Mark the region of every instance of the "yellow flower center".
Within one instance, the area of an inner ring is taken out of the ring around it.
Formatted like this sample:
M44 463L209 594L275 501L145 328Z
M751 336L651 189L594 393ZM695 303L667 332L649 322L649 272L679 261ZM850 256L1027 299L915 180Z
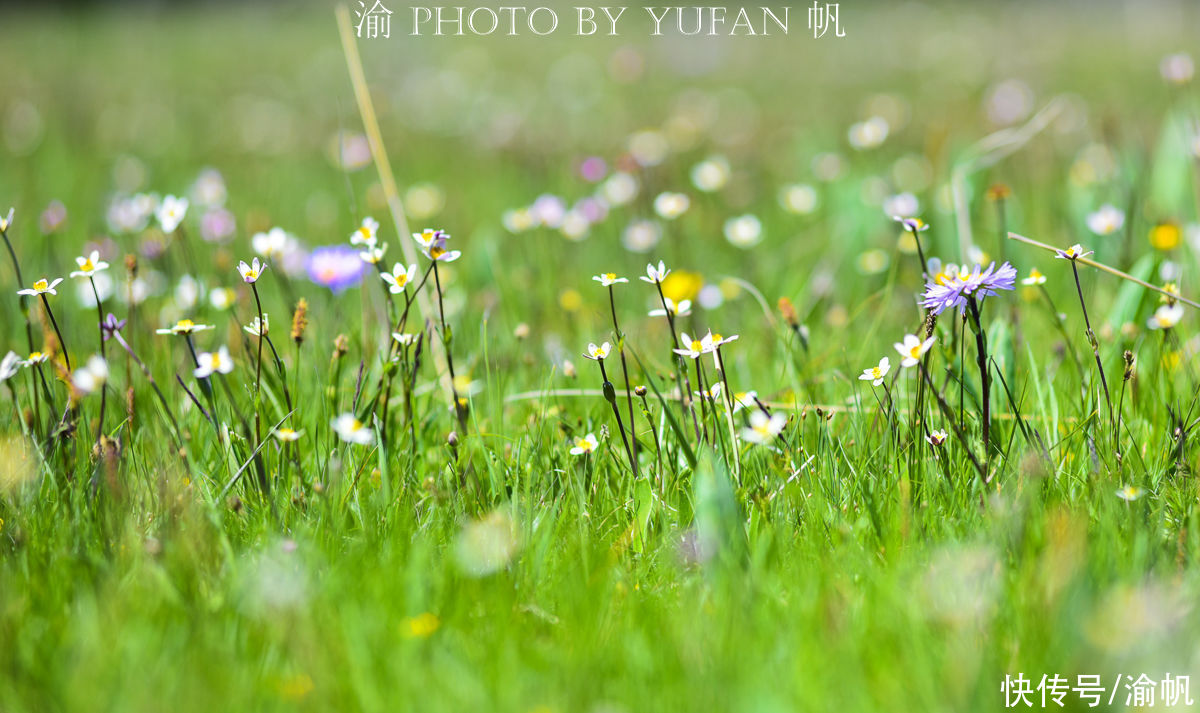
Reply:
M48 281L45 279L40 279L34 283L34 288L37 290L46 290L48 287Z
M616 277L615 273L606 273L603 275L605 279L611 281L616 279Z
M29 355L29 361L39 361L43 358L43 353L35 351Z
M693 340L691 344L691 350L697 352L702 351L702 342L698 340Z
M90 258L89 259L85 259L84 263L80 266L81 271L90 271L94 270L94 265Z
M180 331L190 331L194 327L194 323L188 319L182 319L177 322L176 329Z
M445 248L435 246L430 249L430 254L432 258L436 259L442 255L446 253Z
M406 273L395 276L396 285L402 287L406 285L408 278Z
M878 379L882 377L881 371L879 367L874 367L870 370L870 374L874 379Z
M918 344L910 348L909 353L911 358L915 359L919 359L921 346L922 345Z
M213 353L211 359L211 365L214 370L221 368L222 362L219 354Z
M371 232L369 228L365 226L359 228L359 232L363 239L370 240L371 236Z

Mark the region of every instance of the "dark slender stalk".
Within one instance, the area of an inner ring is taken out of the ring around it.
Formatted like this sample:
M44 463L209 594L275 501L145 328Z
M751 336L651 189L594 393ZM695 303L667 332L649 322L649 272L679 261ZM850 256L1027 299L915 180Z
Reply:
M104 322L102 301L93 277L89 275L89 281L91 285L96 302L98 325L98 335L101 358L106 360L106 342L104 338ZM106 413L107 391L107 381L101 385L101 399L100 412L96 434L96 443L98 449L102 446L103 429Z
M455 412L461 429L466 430L467 411L465 406L462 402L457 391L456 378L451 349L452 335L447 329L445 317L442 289L440 285L440 277L436 260L433 260L433 271L437 293L442 340L451 382L451 392L454 403L452 405Z
M982 326L977 302L973 296L969 296L967 303L971 319L973 323L976 337L977 359L981 382L982 420L983 441L985 446L985 457L990 458L990 383L987 354L987 345L986 334Z
M47 314L49 317L61 348L68 372L72 369L67 348L56 320L50 307L46 296L43 292L40 296Z
M624 350L624 342L625 336L619 327L615 305L614 286L609 285L610 309L613 322L614 333L621 362L624 384L626 393L627 407L631 432L634 458L637 454L637 446L636 429L633 410L632 389L628 373L627 362Z
M699 442L701 434L691 397L690 381L682 357L673 351L672 354L675 360L677 378L682 388L682 401L683 407L690 416L693 422L695 437ZM667 319L673 342L673 349L679 349L679 344L673 312L667 303L660 282L656 282L655 285L659 295L661 304Z
M626 452L630 467L635 479L639 477L639 470L637 462L633 455L628 436L625 430L620 411L616 402L615 389L609 380L604 365L604 359L597 359L602 374L604 398L609 402L614 414Z
M1110 425L1113 421L1114 413L1106 377L1100 354L1098 342L1091 326L1079 278L1076 259L1071 259L1072 270L1083 315L1085 321L1086 335L1093 352L1105 396L1110 418Z

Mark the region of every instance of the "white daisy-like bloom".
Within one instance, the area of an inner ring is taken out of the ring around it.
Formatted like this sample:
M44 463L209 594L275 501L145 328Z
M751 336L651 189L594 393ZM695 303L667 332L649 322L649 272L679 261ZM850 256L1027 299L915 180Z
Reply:
M1093 233L1099 236L1105 236L1113 234L1122 228L1125 222L1125 213L1111 204L1105 203L1096 211L1089 214L1086 219L1088 227Z
M1064 250L1056 250L1055 258L1073 260L1086 257L1094 253L1091 251L1086 251L1080 244L1076 244Z
M1158 307L1153 315L1149 320L1147 325L1151 330L1168 329L1175 327L1182 318L1184 314L1184 306L1177 302L1173 304L1163 304Z
M429 246L422 250L423 254L430 259L436 262L451 262L457 260L461 255L461 251L455 250L447 250L445 246L448 235L437 239Z
M733 335L725 336L719 333L714 333L710 331L707 337L709 341L708 351L712 352L716 352L720 347L738 340L740 335Z
M0 217L0 232L7 232L8 228L12 225L14 214L14 208L11 207L6 215Z
M753 390L744 392L735 392L733 396L733 413L737 413L744 408L752 407L756 406L757 392Z
M611 344L607 341L599 345L590 342L584 355L586 358L597 361L600 361L608 357L611 351Z
M588 433L585 437L576 439L573 446L569 451L571 455L578 456L586 455L595 451L599 444L597 437L592 433Z
M70 277L91 277L98 272L108 269L109 264L99 259L99 251L93 250L88 256L75 258L77 265L79 269L70 273Z
M1134 486L1127 485L1117 490L1116 493L1117 497L1127 502L1131 502L1140 498L1144 495L1145 491L1141 488Z
M708 352L712 349L712 337L711 332L702 338L691 337L686 333L681 333L681 347L673 350L676 354L690 358L695 359Z
M352 413L344 413L332 420L331 427L343 442L358 445L372 445L374 441L374 433Z
M23 360L14 351L9 351L0 362L0 382L7 381L16 375L16 374L22 366L31 364L34 362Z
M437 239L442 237L447 238L451 237L438 229L425 228L421 233L413 233L412 237L424 251L432 246Z
M920 203L917 197L911 192L905 192L890 196L884 199L882 206L885 215L892 216L916 216L920 211Z
M359 228L354 231L350 236L349 240L352 245L360 245L370 247L374 246L377 240L379 225L378 221L370 217L365 217Z
M108 377L109 373L107 362L98 355L92 355L84 366L76 369L72 374L71 379L73 387L82 395L90 394L102 388Z
M518 208L506 211L502 217L502 223L507 230L512 233L517 234L525 232L535 227L536 223L533 214L526 208Z
M375 245L369 246L358 254L365 263L373 265L377 264L382 260L387 248L387 243L380 245Z
M789 212L798 215L808 215L814 212L818 206L819 198L815 188L806 184L790 184L782 187L779 192L778 200L782 207Z
M750 214L746 214L728 219L724 225L724 234L728 242L736 247L747 249L753 247L762 241L763 231L761 220L757 216Z
M597 193L611 206L620 206L630 203L638 194L640 186L637 178L632 174L625 172L617 172L606 179Z
M194 370L194 376L199 379L209 378L213 373L228 374L234 369L234 363L227 347L222 345L216 353L204 352L199 354L197 360L199 365Z
M412 333L408 333L392 332L392 339L402 346L408 346L414 343L419 335Z
M873 386L878 386L882 384L890 370L890 359L884 355L876 366L862 370L864 372L857 378L864 381L871 381Z
M173 233L178 227L186 215L190 202L185 198L167 195L160 202L155 214L163 232L167 234Z
M212 307L219 310L227 310L235 304L237 295L235 290L227 287L214 288L209 294L209 302Z
M168 334L173 335L182 335L191 334L202 331L213 329L213 325L196 324L191 319L181 319L173 326L156 330L157 334L164 335Z
M607 287L621 283L627 283L628 279L623 277L619 277L614 273L603 273L592 277L592 279L601 283L602 287Z
M272 435L280 441L283 442L295 442L304 435L304 431L290 428L280 428L272 431Z
M33 366L41 364L45 362L49 359L49 355L50 354L38 351L33 351L23 363L24 366Z
M401 294L414 279L417 271L417 266L414 264L406 266L398 262L394 264L391 272L383 272L380 276L383 281L388 284L390 294Z
M665 267L664 261L660 260L656 266L652 263L647 265L646 275L639 278L643 281L652 284L659 284L669 275L670 270Z
M663 317L667 316L668 312L674 317L686 316L690 314L692 304L690 300L682 300L677 303L670 298L664 297L663 301L666 305L666 310L661 307L648 312L648 316L655 317Z
M262 315L262 319L261 326L258 316L249 324L243 327L244 331L255 336L261 337L269 333L269 316L265 311Z
M291 236L281 227L276 226L265 232L256 233L251 240L251 246L255 253L266 259L271 260L280 258L288 251L291 240Z
M848 131L848 139L851 146L857 150L866 150L878 147L887 139L890 129L889 123L883 117L874 116L864 121L853 124Z
M909 334L904 337L903 342L894 344L894 348L902 357L901 368L909 368L917 365L926 352L930 349L936 340L936 337L931 336L923 341L916 335Z
M56 286L62 282L64 278L58 278L50 281L46 278L41 278L33 283L32 288L22 289L17 291L17 295L32 296L37 296L46 294L57 295Z
M778 412L768 415L760 409L753 411L749 417L749 428L744 428L741 433L741 438L747 442L762 445L766 445L775 439L783 430L789 420L785 414Z
M261 277L262 273L266 268L268 264L260 262L257 257L253 259L251 264L248 264L244 261L240 261L237 267L239 273L244 281L249 284L253 284Z
M940 447L946 442L948 435L945 430L932 430L926 437L927 442L936 447Z
M690 176L692 183L698 190L708 193L719 191L728 183L731 173L730 165L723 156L714 156L698 163L691 169Z
M654 203L654 210L661 217L666 220L673 220L684 214L690 207L690 199L686 194L671 192L663 192L656 197Z
M1195 69L1193 60L1189 54L1181 52L1165 56L1160 63L1160 73L1164 80L1171 84L1182 85L1189 83L1193 77Z
M693 394L699 399L706 400L715 403L720 401L723 393L723 385L720 381L712 385L707 391L694 391Z
M1023 285L1028 286L1036 286L1045 284L1047 278L1036 268L1032 268L1028 277L1021 280Z

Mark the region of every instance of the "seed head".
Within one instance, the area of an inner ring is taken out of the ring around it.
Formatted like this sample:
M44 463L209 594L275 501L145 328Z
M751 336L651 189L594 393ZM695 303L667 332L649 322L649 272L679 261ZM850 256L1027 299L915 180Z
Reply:
M307 314L308 305L306 299L300 298L296 306L292 319L291 338L297 345L301 344L304 338L304 333L308 325Z

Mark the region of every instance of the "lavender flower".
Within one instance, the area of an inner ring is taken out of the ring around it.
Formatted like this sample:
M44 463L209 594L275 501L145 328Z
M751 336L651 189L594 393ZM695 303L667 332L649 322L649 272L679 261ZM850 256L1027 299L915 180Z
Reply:
M937 314L955 307L963 314L969 297L984 298L998 294L999 290L1013 290L1017 274L1015 268L1007 261L997 269L993 261L985 271L979 264L968 274L964 271L954 275L949 275L939 280L928 282L921 305Z
M329 288L337 294L360 283L365 269L365 264L361 259L357 250L345 245L319 247L313 250L308 259L306 267L310 279L315 283Z

